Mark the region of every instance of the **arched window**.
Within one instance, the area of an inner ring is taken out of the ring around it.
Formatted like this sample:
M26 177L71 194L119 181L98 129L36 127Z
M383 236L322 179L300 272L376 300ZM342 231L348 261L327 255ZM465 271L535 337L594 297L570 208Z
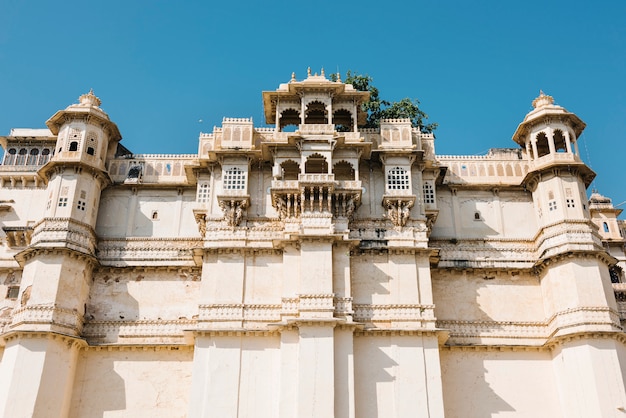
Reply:
M293 109L287 109L282 112L280 116L279 123L280 131L295 131L301 122L300 114L297 110ZM289 126L292 129L284 129Z
M284 161L281 165L281 174L283 180L297 180L300 173L300 167L298 163L292 160Z
M4 164L7 165L13 165L16 163L15 162L17 151L15 148L10 148L5 156L5 159Z
M566 144L565 137L562 131L558 129L556 130L555 130L553 135L554 143L555 148L556 152L566 152L567 150Z
M328 173L328 164L326 160L322 155L318 154L313 154L307 158L307 160L305 163L305 173Z
M609 231L609 227L607 223L608 222L603 222L603 229L605 233L608 233Z
M547 135L543 132L541 132L537 134L536 139L536 145L538 156L538 157L542 157L549 154L550 152Z
M46 148L45 147L42 151L39 161L39 164L42 165L46 164L49 160L50 156L50 149Z
M336 128L336 131L341 132L351 132L353 129L353 123L352 114L347 110L343 109L339 109L333 113L333 122Z
M334 175L336 180L355 180L355 171L351 164L345 161L339 161L334 165L333 170Z
M424 203L427 204L435 204L434 189L430 182L425 182L423 186L423 195Z
M223 181L223 190L246 190L246 173L242 170L235 167L225 171Z
M37 149L31 149L31 150L29 154L28 159L26 164L29 165L37 165L39 150Z
M313 101L306 106L305 117L305 124L328 124L328 117L326 107L324 104L318 101Z
M387 172L387 190L409 190L409 176L408 172L404 169L400 167L394 167Z
M71 141L69 145L69 151L77 151L78 149L78 142L76 141Z
M19 150L17 158L16 165L23 165L26 163L27 153L28 153L26 149L24 148L23 148Z

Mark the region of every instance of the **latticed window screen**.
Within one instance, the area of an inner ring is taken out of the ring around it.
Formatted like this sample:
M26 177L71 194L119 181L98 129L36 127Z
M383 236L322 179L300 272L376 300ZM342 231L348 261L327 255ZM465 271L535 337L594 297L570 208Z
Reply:
M198 184L197 193L197 202L204 203L208 202L209 201L210 189L210 185L208 181L203 181Z
M224 190L241 190L245 189L246 181L246 173L238 168L232 168L225 171L223 182L223 186Z
M409 177L408 172L404 169L399 167L395 167L388 171L387 176L387 190L409 190Z
M427 182L423 184L423 193L424 203L429 204L435 204L434 191L432 184Z

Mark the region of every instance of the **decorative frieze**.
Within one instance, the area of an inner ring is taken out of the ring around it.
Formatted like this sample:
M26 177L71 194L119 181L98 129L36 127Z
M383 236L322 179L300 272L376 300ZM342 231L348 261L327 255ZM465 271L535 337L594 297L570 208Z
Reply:
M406 304L354 304L354 313L353 317L356 322L375 323L380 322L391 323L412 322L421 327L428 328L435 328L434 305Z
M72 335L80 335L83 327L83 316L74 310L59 307L55 305L27 305L14 310L12 314L12 319L9 329L32 330L45 330L68 333Z
M76 221L70 218L46 218L34 225L31 240L31 246L43 248L48 247L59 247L70 248L88 254L94 254L96 246L96 238L94 230L87 224Z

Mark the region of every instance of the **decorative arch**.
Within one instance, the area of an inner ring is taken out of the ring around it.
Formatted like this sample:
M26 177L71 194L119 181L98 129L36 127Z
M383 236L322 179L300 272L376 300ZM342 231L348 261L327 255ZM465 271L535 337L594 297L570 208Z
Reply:
M324 174L328 173L328 164L325 157L317 153L315 153L308 157L305 163L305 173L311 173Z
M536 136L536 140L537 158L542 157L549 154L550 150L548 140L546 133L542 131L543 132L539 132Z
M28 159L26 164L29 165L37 165L39 153L39 149L33 148L35 149L31 149L29 154Z
M355 170L351 164L344 160L337 162L333 167L333 172L336 180L355 180Z
M349 132L353 131L353 116L351 112L346 109L337 109L333 114L333 122L335 126L336 131L341 132Z
M298 110L291 108L283 110L280 115L279 121L279 125L280 131L294 131L298 127L301 122L300 112ZM286 127L291 127L292 129L285 130Z
M280 164L282 171L282 176L283 180L297 180L300 173L300 165L296 161L292 160L287 160Z
M319 101L313 101L307 104L305 112L305 124L328 124L328 113L325 104Z
M556 152L567 152L566 140L562 130L558 129L556 129L553 134L554 145L555 147Z

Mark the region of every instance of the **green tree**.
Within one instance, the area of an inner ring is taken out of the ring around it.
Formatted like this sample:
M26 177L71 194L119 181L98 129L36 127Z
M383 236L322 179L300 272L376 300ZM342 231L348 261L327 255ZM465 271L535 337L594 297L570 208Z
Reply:
M418 127L424 133L432 133L437 127L438 123L427 123L428 115L419 108L420 102L416 99L405 98L399 101L391 102L380 98L379 91L373 84L373 78L367 74L363 75L349 70L346 74L344 82L348 84L352 84L357 91L370 91L370 100L362 105L362 109L367 113L366 123L361 127L370 128L374 128L379 127L381 119L404 118L409 118L414 126ZM337 74L331 74L330 80L337 81Z

